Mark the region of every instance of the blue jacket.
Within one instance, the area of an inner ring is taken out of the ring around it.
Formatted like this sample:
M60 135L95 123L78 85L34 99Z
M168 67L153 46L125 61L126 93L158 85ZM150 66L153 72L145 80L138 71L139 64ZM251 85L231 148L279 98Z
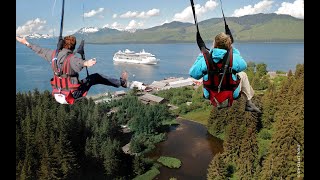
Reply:
M203 78L204 82L208 80L208 76L209 75L205 74L207 70L207 66L204 57L201 53L197 58L192 67L190 68L189 73L190 76L198 80L202 78ZM245 61L240 55L239 49L233 48L233 64L232 69L238 72L244 71L247 67L247 63ZM214 48L209 50L212 52L212 57L214 62L218 62L222 60L227 51L224 49ZM237 98L239 95L240 91L240 87L238 86L234 92L232 97ZM204 97L208 99L209 99L209 93L204 87L203 89ZM237 76L233 74L232 76L233 80L237 80Z

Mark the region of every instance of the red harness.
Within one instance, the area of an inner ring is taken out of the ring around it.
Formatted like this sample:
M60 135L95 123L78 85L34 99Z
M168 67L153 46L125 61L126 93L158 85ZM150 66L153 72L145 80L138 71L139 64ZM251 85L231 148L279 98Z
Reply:
M239 86L240 80L239 79L235 81L232 78L232 74L233 74L237 73L232 70L233 57L233 53L231 48L229 52L228 50L222 61L215 63L212 58L212 52L210 53L206 50L207 51L203 51L204 58L206 62L207 68L208 79L207 81L203 81L204 88L209 92L209 97L211 104L219 108L228 107L232 105L234 99L233 98L233 94L234 90ZM224 71L224 67L227 61L228 55L228 51L229 53L229 64L222 81L221 83L220 92L219 92L218 88Z
M71 77L76 77L71 74L70 67L70 61L71 57L75 54L71 53L65 59L62 66L62 72L61 69L57 65L55 60L52 60L52 68L54 72L54 75L50 82L52 87L52 94L59 103L66 104L73 104L75 100L72 94L81 84L72 84L71 81ZM55 50L52 55L52 59L54 59L55 55ZM57 99L63 100L64 98L65 102L61 102ZM83 97L86 96L87 92L83 93Z

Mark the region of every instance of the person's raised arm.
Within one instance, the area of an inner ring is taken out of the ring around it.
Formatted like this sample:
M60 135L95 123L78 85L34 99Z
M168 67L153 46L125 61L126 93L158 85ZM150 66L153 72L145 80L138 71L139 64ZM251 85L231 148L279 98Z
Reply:
M17 36L16 35L16 40L22 44L23 44L29 47L30 45L30 43L24 38L26 37L21 38Z
M52 58L52 54L54 50L49 49L45 48L42 48L38 46L28 42L25 37L19 38L21 37L16 36L16 40L22 44L26 45L28 47L33 50L36 54L45 59L46 61L51 62Z

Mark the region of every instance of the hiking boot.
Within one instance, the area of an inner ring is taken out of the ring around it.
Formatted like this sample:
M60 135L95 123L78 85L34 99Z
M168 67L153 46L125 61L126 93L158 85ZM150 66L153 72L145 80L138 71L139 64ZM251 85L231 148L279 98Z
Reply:
M260 113L262 113L259 108L256 107L254 103L253 104L251 100L248 100L246 103L245 111L255 112Z
M128 86L128 73L125 71L123 71L120 78L121 84L122 87L127 88Z

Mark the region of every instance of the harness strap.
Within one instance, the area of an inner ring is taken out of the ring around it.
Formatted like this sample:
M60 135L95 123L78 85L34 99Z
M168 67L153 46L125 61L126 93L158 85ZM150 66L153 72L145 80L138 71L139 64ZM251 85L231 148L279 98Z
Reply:
M51 63L53 63L58 70L58 72L60 71L60 67L58 63L57 65L57 57L60 50L62 49L63 45L63 41L62 37L63 27L64 11L64 8L65 0L63 0L62 4L61 19L60 24L60 28L59 39L57 45L57 49L56 49Z
M224 70L218 86L218 93L219 93L221 89L221 85L227 70L229 66L230 59L234 58L233 57L233 53L232 48L228 50L227 51L226 56L225 54L223 61L224 59L223 63L224 62L223 64ZM227 86L230 85L230 75L228 79L226 79ZM232 67L231 65L230 67Z
M52 65L54 72L53 82L51 83L52 85L53 86L58 89L67 89L65 90L72 89L77 89L74 87L78 87L80 85L78 84L71 84L70 78L73 77L78 77L78 75L76 74L70 75L71 71L70 62L71 57L75 54L72 54L72 53L68 55L63 62L63 66L62 71L56 72L57 69L54 64Z
M226 22L226 21L223 10L222 5L222 1L220 0L221 5L221 9L224 21L225 27L225 33L229 35L231 39L232 44L234 41L231 31L228 26Z

